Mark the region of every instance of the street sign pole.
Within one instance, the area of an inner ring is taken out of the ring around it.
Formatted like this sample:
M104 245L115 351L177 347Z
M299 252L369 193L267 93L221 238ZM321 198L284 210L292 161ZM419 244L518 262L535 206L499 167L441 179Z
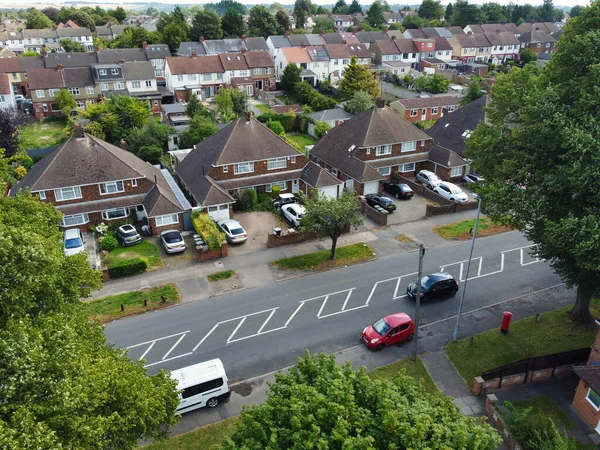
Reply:
M420 312L421 290L421 285L422 271L423 259L425 251L423 244L419 244L419 259L417 281L416 303L415 306L415 316L414 347L412 359L416 361L418 350L418 335L420 320Z

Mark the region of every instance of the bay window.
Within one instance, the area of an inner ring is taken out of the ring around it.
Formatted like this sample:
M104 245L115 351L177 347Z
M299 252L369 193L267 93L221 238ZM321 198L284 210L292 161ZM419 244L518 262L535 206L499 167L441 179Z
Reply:
M63 216L62 223L62 227L76 226L85 224L89 222L89 219L88 214L74 214L76 215L71 215Z
M102 218L105 220L112 220L119 219L127 217L129 213L128 208L118 208L114 209L102 211Z

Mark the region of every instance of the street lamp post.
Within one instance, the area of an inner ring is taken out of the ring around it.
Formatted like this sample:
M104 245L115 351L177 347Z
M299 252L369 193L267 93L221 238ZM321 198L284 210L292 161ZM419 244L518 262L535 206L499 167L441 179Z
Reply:
M475 224L472 239L466 274L464 284L462 291L461 298L458 311L457 320L453 335L453 340L455 343L458 339L460 323L461 316L469 274L470 268L478 225L480 215L481 207L481 196L478 196L478 205Z
M416 361L418 349L418 333L420 322L420 312L421 290L421 285L422 271L423 259L425 251L423 244L419 244L419 259L417 281L417 287L415 307L415 320L414 341L413 360Z

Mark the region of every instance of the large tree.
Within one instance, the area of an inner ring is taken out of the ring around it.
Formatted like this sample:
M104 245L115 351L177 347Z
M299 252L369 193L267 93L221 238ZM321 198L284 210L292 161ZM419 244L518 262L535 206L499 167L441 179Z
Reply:
M373 27L377 28L381 26L384 22L384 18L383 14L386 10L382 4L380 0L375 0L371 5L367 12L367 20L369 24Z
M486 3L481 6L481 13L485 15L487 23L506 23L507 20L504 7L498 3L493 2L489 3Z
M487 180L481 188L484 211L493 218L508 217L536 246L534 251L537 256L548 261L568 287L577 287L575 304L571 313L572 320L584 322L590 320L589 303L591 298L600 294L600 188L596 182L600 165L600 101L595 93L600 89L600 82L597 75L600 58L595 51L600 41L596 26L600 21L600 2L595 2L578 17L571 19L565 26L552 60L541 72L531 63L520 69L514 69L498 79L498 84L492 91L492 101L488 113L488 122L480 124L468 141L468 153L475 167ZM585 61L577 65L572 61Z
M345 190L339 198L329 198L322 193L314 192L314 195L307 197L300 195L303 197L306 210L306 214L302 222L303 229L309 232L313 232L319 235L328 235L332 241L329 259L334 260L335 256L337 241L346 228L352 226L357 227L363 224L364 218L360 210L360 205L356 195Z
M584 7L582 6L577 5L572 7L569 13L570 17L577 17L582 14L581 13Z
M60 44L62 48L63 48L65 52L87 52L87 50L85 46L79 42L71 40L72 39L66 38L62 38L64 39L60 39Z
M248 23L249 33L251 36L268 38L268 36L280 34L281 28L275 18L265 6L259 5L250 8Z
M418 9L418 15L423 18L428 20L439 19L444 17L444 9L442 5L440 0L423 0L421 4Z
M448 3L445 10L444 19L447 21L445 22L451 23L451 21L453 14L453 5L452 3Z
M127 146L127 150L133 153L143 160L153 164L158 164L165 148L166 148L169 136L173 133L173 128L161 122L159 118L149 121L145 126L138 128L133 128L129 133L126 139Z
M56 22L57 22L57 17L61 10L55 7L47 7L41 10L41 12L48 17L51 21Z
M23 116L15 107L10 107L6 108L0 108L0 130L3 130L0 134L0 148L5 149L5 156L10 157L17 153L19 149L20 137L20 126L24 120Z
M539 8L539 17L540 21L545 22L553 22L555 21L553 0L543 0L543 4Z
M241 116L246 109L248 95L246 93L235 88L222 88L216 96L215 94L215 99L219 113L224 121L229 121Z
M374 101L380 94L380 89L378 81L366 67L358 64L355 56L352 56L350 63L343 71L343 77L340 83L338 93L343 100L347 100L351 98L355 92L362 91L369 93Z
M470 24L476 23L475 20L475 16L479 9L477 5L469 4L468 0L457 0L454 4L452 13L451 22L453 26L459 26L463 28Z
M163 43L167 45L172 53L176 53L179 49L180 43L188 40L190 28L180 7L176 6L172 13L162 16L157 24L157 30Z
M64 117L67 119L76 108L76 101L72 93L66 89L62 87L55 95L55 100Z
M277 10L275 14L275 18L280 27L280 28L283 32L287 31L291 29L291 25L288 13L284 10L281 9Z
M225 15L228 11L232 11L238 13L236 14L244 15L248 13L247 7L243 4L233 0L222 0L215 4L211 3L204 5L204 9L208 11L213 11L217 13L221 17Z
M119 23L123 23L127 16L127 13L123 7L120 6L112 10L107 11L108 16L114 17L118 22Z
M129 26L124 29L123 33L119 34L115 39L111 41L110 46L112 48L140 48L145 41L148 45L162 43L162 39L159 33L155 32L150 32L145 29L146 28Z
M345 102L343 109L351 114L356 115L364 111L365 111L373 106L373 99L370 94L364 91L358 91L353 94L351 99Z
M302 69L294 63L291 63L286 65L286 66L281 77L281 86L286 93L287 94L291 94L293 91L297 83L301 82L301 75Z
M85 27L90 29L91 31L95 31L95 22L93 18L88 13L83 10L71 7L66 8L62 8L57 16L57 20L60 22L65 23L69 20L71 20L81 27Z
M314 24L312 29L312 33L316 34L325 33L330 33L335 32L335 27L334 23L331 19L327 18L318 17L314 20Z
M200 37L204 37L206 39L221 39L223 36L223 32L221 28L221 21L218 15L215 12L202 10L197 12L192 21L192 25L190 31L190 39L193 41L198 41Z
M352 0L352 3L350 4L348 13L351 14L362 14L362 8L359 3L358 0Z
M337 0L337 1L332 9L332 13L335 14L348 14L349 12L349 7L346 2L345 0Z
M188 130L181 133L180 140L180 148L191 148L200 142L218 131L218 129L213 119L204 115L198 115L190 120Z
M240 38L244 33L244 26L243 19L242 15L234 10L228 10L223 16L221 20L221 25L223 32L223 37L228 38Z
M53 28L55 24L44 14L35 8L31 8L26 16L26 29L38 29Z
M467 417L454 405L451 398L425 392L421 383L401 372L391 380L375 379L369 376L364 369L354 370L349 362L342 366L337 365L333 355L320 354L312 356L307 353L287 373L277 374L264 404L244 410L233 434L221 446L222 450L245 449L269 449L273 450L304 449L440 449L493 450L502 442L498 433L481 419Z

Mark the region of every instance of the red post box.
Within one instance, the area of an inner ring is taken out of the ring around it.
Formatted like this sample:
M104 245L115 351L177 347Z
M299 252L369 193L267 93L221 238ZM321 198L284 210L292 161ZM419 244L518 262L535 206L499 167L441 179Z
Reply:
M501 328L501 332L505 334L507 334L509 329L510 321L513 314L511 312L505 311L503 314L503 319Z

